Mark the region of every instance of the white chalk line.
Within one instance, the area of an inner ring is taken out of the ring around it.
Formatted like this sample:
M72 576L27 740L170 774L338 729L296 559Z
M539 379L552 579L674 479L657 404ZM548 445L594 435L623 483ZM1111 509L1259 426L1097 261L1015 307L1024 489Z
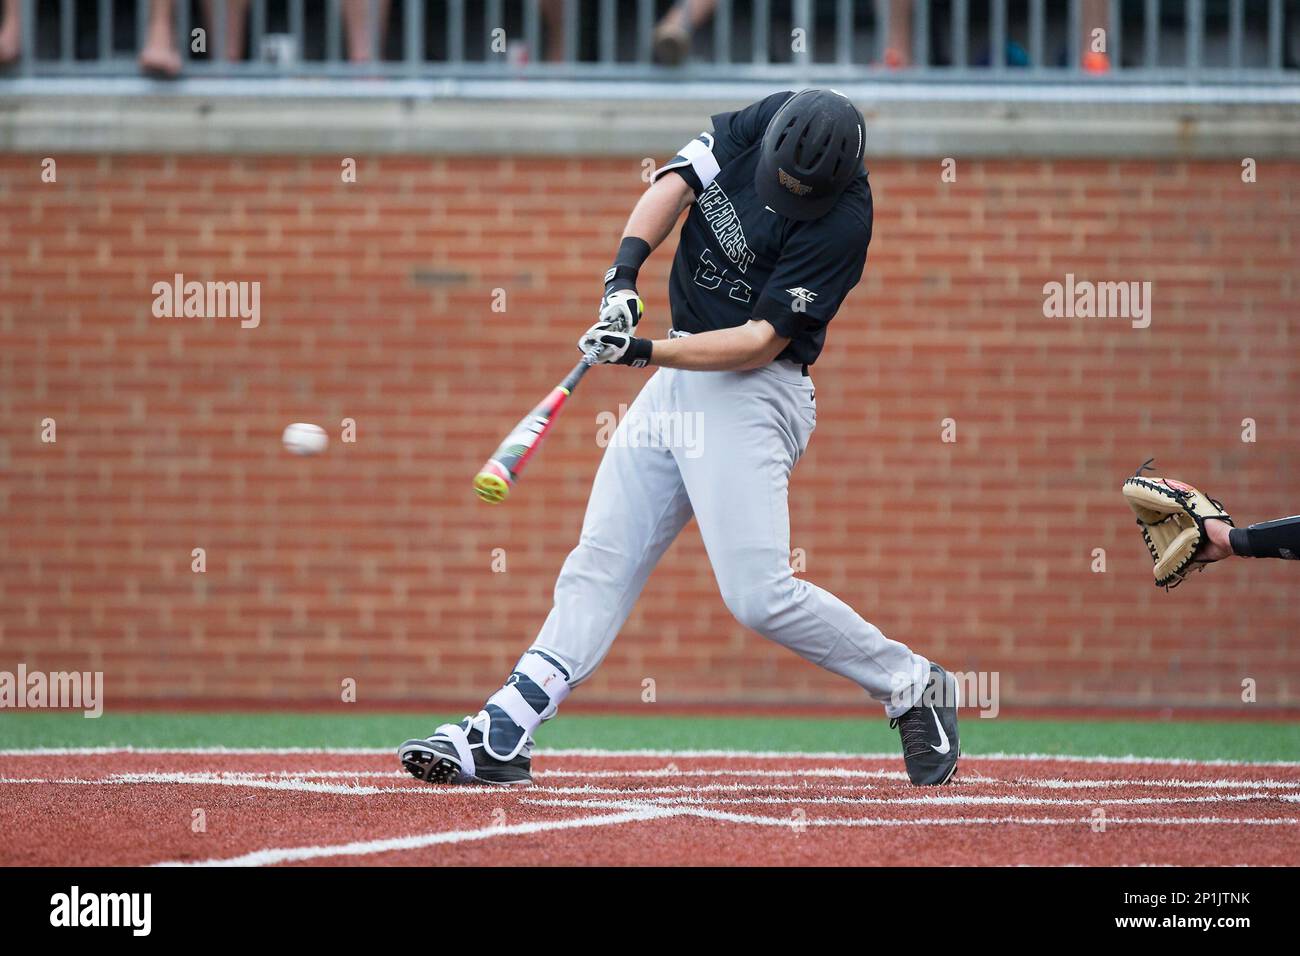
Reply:
M534 779L615 779L721 777L879 779L907 781L906 772L853 770L846 768L796 768L763 770L694 770L686 771L663 769L635 770L575 770L549 769L533 772ZM982 775L962 774L959 781L962 786L972 784L1052 789L1075 789L1084 790L1134 787L1218 789L1222 788L1287 789L1300 785L1300 781L1235 779L1223 778L1204 780L1161 778L1068 779L1016 777L1003 779ZM407 771L339 770L276 771L218 771L223 775L256 777L368 779L410 780ZM868 784L822 784L822 786L850 786L860 789ZM768 784L773 787L788 785Z
M376 840L356 841L345 844L263 849L228 858L215 858L202 861L167 861L153 864L157 866L263 866L341 856L362 856L401 851L410 851L443 844L451 844L568 829L583 829L650 820L675 815L676 811L645 807L610 814L555 821L541 821L457 831L444 831Z
M763 817L699 808L684 811L685 815L740 824L792 828L797 826L858 828L869 827L1021 825L1036 826L1094 826L1098 819L1091 816L1072 818L1038 817L991 817L923 818L907 820L895 818L852 818L844 820L818 818L795 821L790 817ZM1136 818L1106 817L1105 825L1183 826L1192 825L1239 825L1292 826L1300 824L1300 818L1243 818L1209 817L1186 818L1174 817L1154 817Z
M565 787L547 787L529 791L520 802L540 806L595 807L618 809L656 805L726 806L730 805L847 806L1062 806L1130 806L1228 803L1279 799L1300 803L1300 792L1281 794L1258 792L1257 781L1244 781L1245 793L1215 793L1186 797L1166 796L1081 798L950 793L920 795L862 796L863 785L830 785L834 789L849 790L853 795L789 797L772 794L806 791L805 785L740 782L629 788L602 787L591 784ZM113 774L103 778L0 778L0 784L24 784L95 785L176 784L192 786L223 786L349 796L416 796L435 799L488 794L501 798L503 788L486 786L431 787L427 786L391 787L369 786L358 783L328 783L268 773L226 772L150 772ZM1239 787L1238 782L1224 780L1218 789ZM566 797L611 797L607 800L574 800ZM740 796L748 791L763 791L760 796Z
M1157 788L1197 788L1212 789L1224 787L1262 789L1284 789L1296 787L1300 781L1286 781L1273 779L1251 780L1241 780L1222 778L1209 780L1150 778L1084 779L1073 780L1034 778L1020 778L1006 782L1012 785L1056 790L1077 789L1105 789L1138 786Z
M724 768L682 769L674 767L618 770L583 770L545 769L534 774L535 778L545 777L598 779L603 778L676 778L703 777L795 777L892 780L907 781L908 777L905 771L880 770L862 770L840 767L817 767L797 769L728 769Z
M1196 804L1284 800L1300 803L1300 792L1281 795L1255 793L1233 794L1219 793L1186 797L1125 797L1093 799L980 795L942 795L877 797L822 796L800 798L780 796L732 797L707 796L689 793L677 794L660 794L650 790L631 793L610 788L547 788L545 797L524 797L521 802L533 805L592 805L596 802L575 800L565 801L550 801L550 794L569 795L620 796L657 805L694 804L703 805L791 805L859 806L870 805L890 806L905 805L942 806L1015 805L1034 806L1121 806Z
M527 833L684 816L748 825L789 827L792 818L742 814L700 806L666 806L648 801L629 801L625 790L622 799L609 801L575 800L556 805L616 811L610 815L562 821L547 821L467 831L451 831L331 846L270 849L207 863L218 865L262 865L335 856L366 855ZM499 788L376 787L317 783L294 771L276 771L259 780L246 772L114 775L117 783L163 782L225 785L352 795L502 793ZM711 777L797 777L852 780L905 780L903 772L833 767L750 769L686 769L668 767L645 769L574 771L558 769L539 771L538 777L577 779ZM897 761L898 755L820 752L637 750L612 751L585 749L538 751L538 755L607 758L727 759L780 760ZM369 756L391 754L388 748L42 748L33 750L0 750L2 756L76 756L100 754L179 754ZM800 825L843 827L964 826L1011 824L1035 826L1092 825L1095 818L995 816L904 819L862 817L846 819L825 818L801 821ZM969 755L962 762L985 760L1167 766L1296 767L1300 761L1241 761L1030 754ZM1131 786L1272 789L1294 786L1283 781L1091 780L967 779L963 781L1061 789ZM1298 820L1204 816L1119 818L1106 821L1131 825L1179 826L1198 825L1295 825ZM334 779L402 779L402 772L313 771ZM958 796L945 802L939 798L901 798L905 801L965 806L988 803ZM51 781L40 778L2 778L0 783L106 783L102 780ZM1093 805L1099 801L1060 801L1059 805ZM1286 794L1281 798L1300 803L1300 795Z
M382 787L359 784L334 784L290 777L271 779L235 774L180 772L144 772L115 774L99 778L22 778L0 777L0 785L13 784L42 784L103 786L153 784L177 784L193 786L220 786L354 796L405 795L439 798L453 797L458 794L501 794L505 788L492 786L420 787Z
M751 770L706 769L685 771L666 769L626 770L575 770L549 769L533 772L534 779L649 779L733 777L778 778L880 779L906 781L907 773L891 771L871 771L821 767L785 769ZM1179 778L1143 778L1075 779L1022 777L1004 778L963 774L958 781L963 786L972 784L1062 790L1084 790L1140 787L1213 789L1232 788L1261 789L1288 789L1296 787L1300 782L1272 779L1239 779L1221 778L1202 780ZM213 771L222 776L244 778L341 779L369 779L408 781L412 778L406 771L346 770L307 770L246 771ZM460 787L461 792L500 792L497 787ZM783 784L766 784L770 787L788 786ZM851 784L856 788L869 786L865 784ZM112 778L125 776L113 773ZM35 779L26 782L42 782Z
M269 771L152 771L115 773L96 778L0 777L0 784L67 784L100 785L161 784L212 785L357 796L412 795L449 798L483 794L502 795L502 787L459 785L453 787L417 785L401 771L329 770ZM681 784L656 787L599 787L591 783L577 786L542 786L541 792L557 794L667 794L758 791L806 791L808 779L906 779L905 774L883 771L855 771L844 768L808 768L770 772L745 770L691 771L687 777L739 777L735 783ZM1075 780L1022 778L1007 780L984 777L974 780L964 777L961 783L1016 787L1021 789L1078 790L1130 788L1240 790L1254 791L1295 790L1300 781L1215 779L1207 781L1154 779ZM617 779L628 775L644 779L665 779L676 775L655 770L642 772L592 771L546 771L545 777L558 779ZM882 797L880 803L979 800L1010 802L1017 798L978 797L959 794L937 798ZM1019 797L1044 804L1087 805L1124 800L1160 800L1164 798L1095 798L1075 800ZM875 787L862 783L820 783L823 789L868 790ZM412 785L406 786L368 786L359 781L364 778ZM774 776L805 780L798 784L772 782ZM321 780L346 780L346 783L326 783ZM760 776L762 781L746 782ZM1213 802L1213 795L1203 802Z
M575 787L542 787L522 799L523 804L613 812L561 821L545 821L319 846L262 849L235 857L161 865L268 865L330 857L369 855L520 834L612 825L685 816L744 825L791 827L873 827L1026 825L1031 826L1094 825L1095 817L967 816L908 819L871 817L797 819L732 812L714 807L733 805L885 805L894 804L942 806L1122 806L1255 801L1274 798L1269 793L1213 794L1191 797L1149 797L1092 799L955 794L941 794L913 797L825 797L817 798L700 796L758 790L788 792L803 787L768 782L773 775L855 780L905 778L900 772L833 767L798 770L682 770L667 768L639 771L547 771L554 778L599 779L634 776L645 779L732 776L737 782L650 787L632 790L587 784ZM357 796L420 794L424 795L503 794L500 787L385 787L348 783L324 783L323 779L402 779L399 771L281 771L153 772L115 774L99 779L0 778L0 783L63 783L95 785L157 783L235 786ZM1297 786L1283 781L1046 780L1047 789L1123 786L1243 788L1251 792ZM1170 826L1205 825L1297 825L1298 819L1205 816L1109 818L1107 824ZM1045 782L1028 778L1005 781L983 778L986 783L1032 787ZM867 785L822 784L840 789L873 789ZM562 795L607 796L613 799L564 799ZM1290 802L1300 802L1300 792L1276 795ZM745 781L760 776L764 782Z
M897 752L861 753L833 751L755 751L712 749L685 750L663 749L558 748L534 750L535 755L542 757L634 758L768 760L807 759L813 760L896 761L902 759ZM103 746L71 748L0 748L0 757L83 756L122 754L158 755L226 755L239 756L284 755L360 756L395 755L395 748L351 748L283 747L276 748ZM1114 756L999 752L982 754L963 754L961 762L998 761L1054 762L1097 764L1145 764L1161 766L1281 767L1288 768L1300 767L1300 761L1254 761L1217 759L1165 758L1130 755Z
M332 845L262 849L237 856L199 861L166 861L157 866L262 866L342 856L363 856L415 850L433 846L568 829L582 829L685 817L691 817L737 824L787 828L798 831L806 827L889 828L924 826L994 826L1005 825L1094 827L1096 817L1067 818L1018 816L899 819L895 818L801 819L751 815L693 807L664 807L627 801L611 801L608 808L618 812L561 821L541 821L461 831L449 831ZM1168 817L1106 818L1106 825L1186 826L1191 825L1298 825L1300 818L1263 819L1208 816L1192 818ZM586 808L592 804L576 803Z

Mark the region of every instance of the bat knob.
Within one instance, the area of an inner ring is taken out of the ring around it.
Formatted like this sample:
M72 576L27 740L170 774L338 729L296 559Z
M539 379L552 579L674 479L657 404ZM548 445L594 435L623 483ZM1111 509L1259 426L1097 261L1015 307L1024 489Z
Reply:
M511 484L508 474L502 465L494 460L489 460L480 470L473 480L474 491L483 501L494 504L504 501L510 492Z

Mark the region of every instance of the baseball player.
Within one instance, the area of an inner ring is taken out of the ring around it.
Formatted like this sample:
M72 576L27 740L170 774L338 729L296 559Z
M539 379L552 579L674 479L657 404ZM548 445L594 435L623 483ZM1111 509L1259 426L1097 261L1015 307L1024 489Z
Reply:
M658 369L645 384L606 448L595 478L579 542L565 562L554 590L554 605L533 645L478 713L399 747L400 762L425 781L529 784L533 732L604 659L656 563L691 517L696 518L724 603L741 623L865 689L900 731L908 776L917 785L940 785L953 778L959 754L956 681L944 669L883 634L839 598L791 573L787 494L790 472L806 449L817 419L811 368L823 349L828 325L862 274L872 229L872 199L864 164L864 120L851 101L830 89L777 93L736 112L724 113L659 170L633 210L605 284L598 320L578 341L580 351L599 350L599 362ZM670 275L671 334L654 341L636 335L644 307L637 291L638 269L689 207ZM677 424L686 418L701 425L695 442L686 447Z

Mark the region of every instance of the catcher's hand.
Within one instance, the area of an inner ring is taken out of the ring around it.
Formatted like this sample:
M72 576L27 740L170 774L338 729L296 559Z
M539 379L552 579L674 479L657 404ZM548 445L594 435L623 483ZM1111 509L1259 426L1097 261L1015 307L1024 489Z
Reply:
M1215 559L1203 557L1203 548L1209 541L1206 525L1207 520L1221 520L1232 526L1232 520L1221 503L1188 484L1172 479L1142 476L1142 472L1149 469L1151 459L1123 483L1123 495L1137 517L1137 522L1154 563L1155 585L1167 588L1176 587L1193 570L1201 570Z

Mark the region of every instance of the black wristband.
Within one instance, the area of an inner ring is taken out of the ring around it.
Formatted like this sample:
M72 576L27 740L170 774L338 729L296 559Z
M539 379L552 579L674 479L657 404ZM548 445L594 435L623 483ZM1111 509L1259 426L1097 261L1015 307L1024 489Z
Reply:
M612 266L605 275L605 293L626 289L635 289L640 266L645 262L651 251L649 244L643 239L630 236L623 238Z
M1246 528L1235 528L1230 531L1230 543L1234 552L1240 556L1259 558L1277 558L1300 561L1300 515L1289 517L1251 525Z
M653 340L633 337L630 342L628 348L621 358L617 360L616 364L628 365L635 367L644 367L651 361Z

